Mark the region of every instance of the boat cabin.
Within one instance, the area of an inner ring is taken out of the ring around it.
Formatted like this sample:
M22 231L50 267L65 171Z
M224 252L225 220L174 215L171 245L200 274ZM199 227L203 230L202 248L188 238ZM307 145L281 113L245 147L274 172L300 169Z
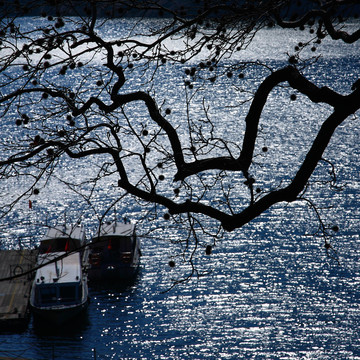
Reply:
M85 242L85 231L84 226L80 224L73 225L66 225L60 226L53 228L49 228L44 238L40 241L39 253L41 254L53 252L62 252L73 251L81 247Z

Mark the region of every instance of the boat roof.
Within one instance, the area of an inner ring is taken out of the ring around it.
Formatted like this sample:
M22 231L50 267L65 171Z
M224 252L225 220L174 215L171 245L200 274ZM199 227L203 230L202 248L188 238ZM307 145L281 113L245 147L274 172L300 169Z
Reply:
M35 280L37 284L69 283L70 282L79 282L81 278L81 265L80 254L77 252L68 255L58 260L43 266L36 271L36 275ZM54 253L44 254L39 255L38 262L40 265L48 262L58 257L60 257L67 253L64 252L58 252Z
M115 222L109 222L101 224L96 234L95 239L98 237L111 236L132 236L134 233L135 229L135 225L129 222L126 223L114 221Z
M45 240L61 238L70 238L82 241L85 240L85 230L83 225L79 223L78 223L74 225L69 224L65 224L60 226L56 226L48 229L47 233L46 234L42 240Z

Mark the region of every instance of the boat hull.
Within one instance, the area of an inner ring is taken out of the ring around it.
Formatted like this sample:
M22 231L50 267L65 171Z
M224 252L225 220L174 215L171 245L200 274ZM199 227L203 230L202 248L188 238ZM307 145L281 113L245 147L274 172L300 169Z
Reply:
M89 298L85 302L72 306L45 307L47 308L32 306L32 311L35 317L39 320L47 323L49 322L54 324L60 326L68 322L75 317L86 311L89 303Z

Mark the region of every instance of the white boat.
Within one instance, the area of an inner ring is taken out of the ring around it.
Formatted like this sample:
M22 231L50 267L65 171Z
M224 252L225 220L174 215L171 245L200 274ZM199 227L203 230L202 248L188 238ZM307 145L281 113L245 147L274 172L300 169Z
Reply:
M33 284L30 297L30 304L34 314L46 321L61 325L80 313L87 308L89 300L87 277L83 271L83 267L86 262L87 252L82 250L82 246L85 245L85 232L83 226L78 224L74 226L64 226L49 229L45 237L41 242L40 247L40 252L37 262L41 267L37 270Z
M123 222L108 222L100 225L96 235L93 237L89 247L89 266L88 275L90 281L117 280L131 280L136 274L139 267L141 253L140 246L140 241L135 232L135 225L126 220Z

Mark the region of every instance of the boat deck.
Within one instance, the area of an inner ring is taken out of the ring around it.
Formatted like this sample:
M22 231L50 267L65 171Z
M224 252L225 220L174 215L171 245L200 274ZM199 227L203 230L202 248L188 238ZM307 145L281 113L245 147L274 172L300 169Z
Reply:
M12 328L19 328L26 326L29 316L29 298L32 282L32 274L27 274L26 272L32 269L36 262L37 251L33 250L2 250L0 253L0 330L9 330ZM20 275L24 273L25 275L11 279L1 280L16 275Z

